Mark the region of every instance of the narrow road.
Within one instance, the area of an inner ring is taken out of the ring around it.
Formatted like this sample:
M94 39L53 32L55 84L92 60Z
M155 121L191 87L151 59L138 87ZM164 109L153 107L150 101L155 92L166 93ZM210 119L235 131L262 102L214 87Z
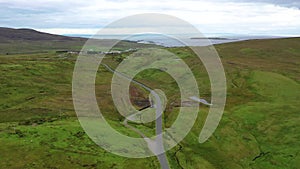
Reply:
M165 150L164 150L162 134L163 131L162 126L162 103L158 93L157 93L149 87L137 81L132 79L126 75L122 73L116 71L109 66L105 64L101 63L101 65L102 65L111 72L132 82L140 86L150 92L154 97L154 107L156 110L156 136L157 136L156 140L152 140L146 136L142 132L128 124L128 118L129 120L132 115L132 117L136 115L135 113L131 115L126 118L125 119L123 125L140 135L143 139L144 138L147 143L149 148L154 154L158 154L158 152L164 152L161 154L157 155L157 157L160 163L162 169L170 169L168 161ZM204 99L199 98L195 96L193 96L188 98L192 100L209 106L212 106L212 104L208 102Z
M162 128L162 104L159 95L153 90L149 87L141 83L130 78L124 74L116 71L109 66L105 64L101 63L101 65L102 65L111 72L132 82L140 86L148 91L153 95L155 99L154 102L154 106L156 110L156 136L157 136L156 140L152 140L144 135L142 132L135 128L129 125L128 126L128 121L127 117L124 121L124 126L125 126L138 134L143 138L144 138L147 143L150 150L155 154L158 152L163 152L162 154L157 155L157 157L160 163L162 169L170 169L166 154L166 152L164 151L162 133L163 129ZM129 115L131 116L135 115L134 113L133 115ZM158 148L160 149L158 151L157 147Z

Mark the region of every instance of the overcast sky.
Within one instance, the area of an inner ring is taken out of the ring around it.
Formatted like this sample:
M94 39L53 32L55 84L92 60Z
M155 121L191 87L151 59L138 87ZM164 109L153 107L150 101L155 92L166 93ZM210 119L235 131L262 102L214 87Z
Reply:
M214 33L229 33L240 34L263 35L283 35L300 36L300 0L189 0L185 1L181 0L174 0L170 1L164 0L144 0L67 0L8 0L6 1L0 0L0 26L4 27L27 28L32 28L52 33L65 34L88 34L95 33L96 30L120 18L134 14L145 13L160 13L169 14L185 20L196 26L199 30L205 34Z

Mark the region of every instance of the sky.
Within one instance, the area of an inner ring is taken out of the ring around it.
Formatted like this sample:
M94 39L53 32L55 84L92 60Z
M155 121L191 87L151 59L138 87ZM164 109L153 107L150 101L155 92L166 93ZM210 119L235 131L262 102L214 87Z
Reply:
M203 34L230 34L253 35L295 36L300 36L300 0L185 0L187 1L179 0L115 0L34 0L30 1L26 0L0 0L0 27L27 28L31 28L46 32L58 34L92 34L106 25L121 18L135 14L148 13L159 13L171 15L187 21L198 28Z

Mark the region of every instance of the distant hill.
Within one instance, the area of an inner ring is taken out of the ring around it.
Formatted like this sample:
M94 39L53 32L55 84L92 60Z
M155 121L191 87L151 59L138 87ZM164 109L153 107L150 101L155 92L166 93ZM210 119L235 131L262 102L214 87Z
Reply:
M80 50L82 46L83 46L87 39L85 38L77 38L58 35L40 32L32 29L20 29L6 28L0 27L0 54L9 54L26 53L30 53L45 52L61 50Z
M6 28L0 27L0 54L4 54L8 55L13 54L19 54L47 52L54 51L80 51L85 43L89 39L78 37L72 37L57 35L41 32L31 29L23 29L25 28L20 29ZM149 46L149 45L126 41L123 41L115 47L119 49L132 48L136 48L140 47ZM95 44L100 47L109 44L116 42L116 40L94 40Z
M0 27L0 43L3 42L10 40L27 40L31 41L33 40L38 41L42 40L53 41L73 41L75 40L80 41L84 41L87 39L83 38L76 38L58 35L51 34L47 33L40 32L32 29L26 29L24 28L20 29L6 28Z

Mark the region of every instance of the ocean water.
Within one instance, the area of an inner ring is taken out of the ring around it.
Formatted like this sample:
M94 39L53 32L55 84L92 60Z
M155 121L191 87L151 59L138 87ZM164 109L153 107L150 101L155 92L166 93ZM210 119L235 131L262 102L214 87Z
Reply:
M219 44L240 41L254 39L262 39L281 38L277 36L257 36L241 35L223 34L224 35L217 34L211 35L208 37L199 37L191 35L183 35L179 36L181 40L182 40L187 43L185 43L173 37L176 37L174 36L167 36L159 34L144 34L128 35L124 34L106 35L98 35L78 34L68 34L65 36L78 37L90 38L101 39L113 39L124 40L133 41L138 43L153 44L159 45L167 47L193 46L206 46L215 44Z

